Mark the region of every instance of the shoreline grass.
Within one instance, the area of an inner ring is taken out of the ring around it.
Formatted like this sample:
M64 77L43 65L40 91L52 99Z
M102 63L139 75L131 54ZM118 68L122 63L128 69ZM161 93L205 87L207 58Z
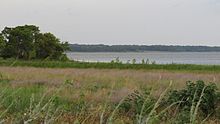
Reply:
M89 68L102 69L128 69L141 70L139 69L146 70L160 70L179 71L203 71L216 72L220 72L220 65L204 65L184 64L130 64L114 63L94 62L87 62L67 61L46 61L34 60L30 61L20 60L0 60L0 66L4 66L19 67L17 66L26 67L31 67L50 68L78 68L85 69Z

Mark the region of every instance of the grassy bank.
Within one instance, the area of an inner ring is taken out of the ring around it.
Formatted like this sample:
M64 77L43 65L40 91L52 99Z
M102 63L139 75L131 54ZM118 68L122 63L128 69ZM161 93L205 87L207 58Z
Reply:
M13 60L0 60L0 66L10 66L14 67L19 66L36 67L51 68L88 68L107 69L136 69L155 70L167 70L186 71L207 71L220 72L220 65L201 65L183 64L130 64L112 63L107 63L99 62L95 63L89 62L83 62L65 61L66 62L58 61L41 61L37 60L33 61Z

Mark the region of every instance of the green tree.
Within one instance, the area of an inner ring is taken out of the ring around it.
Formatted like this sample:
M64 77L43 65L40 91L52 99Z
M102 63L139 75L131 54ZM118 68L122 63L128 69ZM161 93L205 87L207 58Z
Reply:
M0 54L2 50L4 49L5 46L5 41L2 35L0 34ZM1 54L0 55L1 55Z
M5 27L0 36L0 56L4 58L8 58L25 59L25 60L30 59L42 59L65 60L67 59L66 54L64 54L65 50L68 50L68 43L66 42L62 42L52 34L50 33L40 33L40 32L39 28L33 25L26 25L24 26L18 26L14 28Z
M64 51L67 50L68 50L68 44L67 42L63 43L57 38L52 34L50 33L40 33L39 35L38 33L36 40L34 44L36 52L36 58L39 59L47 59L58 60L67 59L66 55L62 53L66 52Z
M11 58L11 57L19 59L30 59L30 54L34 49L33 42L34 44L35 38L39 32L39 28L33 25L26 25L24 26L19 26L14 28L10 28L6 27L2 32L3 37L5 38L6 43L4 48L2 51L2 57L7 58Z

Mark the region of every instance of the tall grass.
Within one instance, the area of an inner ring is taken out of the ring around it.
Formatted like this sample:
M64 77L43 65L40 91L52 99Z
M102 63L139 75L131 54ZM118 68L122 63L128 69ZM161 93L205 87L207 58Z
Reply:
M153 115L158 107L159 107L160 103L161 102L163 98L166 94L168 91L170 87L171 89L172 82L171 80L169 87L163 92L162 92L157 101L154 105L153 109L151 110L146 120L146 124L153 122L151 121L154 120L156 116L154 115Z
M193 103L190 110L190 123L192 124L196 124L196 117L198 114L199 107L201 102L204 95L204 91L206 87L203 87L202 92L199 98L199 101L197 102L195 102L197 91L197 89L194 95L194 97L192 103Z

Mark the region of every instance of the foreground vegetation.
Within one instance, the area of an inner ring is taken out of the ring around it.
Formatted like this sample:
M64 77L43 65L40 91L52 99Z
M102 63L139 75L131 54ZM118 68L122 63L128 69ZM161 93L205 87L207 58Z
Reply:
M203 81L187 82L185 86L177 88L172 86L172 81L166 82L155 87L152 85L142 85L138 88L130 91L123 90L126 81L125 77L116 83L108 83L108 78L103 78L103 82L98 83L92 82L79 83L79 80L72 79L68 79L57 84L52 84L45 82L36 81L35 83L27 82L15 82L6 71L0 75L0 122L5 123L60 123L62 122L79 124L80 123L88 124L93 123L98 123L102 124L106 123L110 124L117 123L119 124L130 123L140 124L147 123L155 124L153 123L189 123L193 124L200 123L220 123L220 95L219 91L214 83L204 83ZM136 81L132 86L139 85ZM88 77L84 77L83 80L86 81ZM91 78L87 80L91 81Z

